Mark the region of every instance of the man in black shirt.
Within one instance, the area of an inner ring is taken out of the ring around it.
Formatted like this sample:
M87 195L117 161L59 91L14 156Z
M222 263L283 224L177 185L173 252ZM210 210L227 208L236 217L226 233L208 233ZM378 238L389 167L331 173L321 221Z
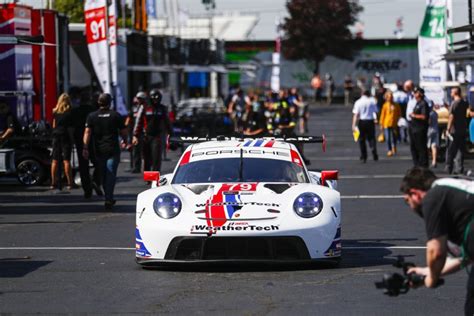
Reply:
M167 107L161 104L162 96L161 91L154 89L150 91L151 106L145 105L141 106L138 112L133 133L133 144L134 146L138 144L139 138L143 132L145 133L143 141L143 148L144 170L147 171L161 171L162 153L162 137L163 133L171 134L172 132Z
M429 115L430 110L424 96L424 90L420 88L415 88L414 95L417 102L411 114L410 113L411 120L409 125L410 147L412 158L414 166L428 167L427 133L428 129Z
M474 202L474 185L473 181L446 178L437 180L435 175L429 170L425 168L415 167L407 172L402 181L400 189L404 194L404 198L407 203L424 220L428 240L426 246L427 267L418 267L412 268L407 272L425 275L424 283L426 287L437 287L440 276L459 271L463 264L470 264L474 258L474 232L473 228ZM466 315L474 315L474 269L471 269L468 286L465 308ZM454 258L447 257L448 252L454 255Z
M258 137L264 136L266 133L266 119L259 103L256 96L251 96L251 104L246 104L245 110L242 116L243 126L243 131L244 135Z
M447 131L451 137L447 152L447 157L446 166L447 170L450 174L453 173L454 160L458 152L460 153L459 169L458 172L463 174L464 168L463 164L464 162L464 152L466 144L466 139L468 128L468 123L466 115L468 110L468 104L462 97L460 87L455 87L451 89L451 96L453 99L449 112Z
M85 159L89 159L89 154L88 149L90 141L92 135L94 139L93 147L97 163L96 167L103 179L105 195L105 209L110 210L115 203L113 196L114 189L116 181L116 175L118 166L120 159L120 148L118 138L120 133L122 140L122 147L126 147L127 132L122 117L116 112L110 109L112 98L110 94L104 93L99 96L98 100L99 110L89 114L87 118L83 141L83 155Z
M71 114L73 121L74 132L73 136L78 155L79 173L80 173L81 183L85 198L90 198L92 194L92 183L90 175L89 164L89 160L84 159L82 154L83 150L83 137L85 129L86 120L89 114L95 110L96 108L88 104L88 103L84 95L81 98L80 105L72 108ZM100 179L97 179L98 184L95 184L99 186L101 182ZM93 157L88 157L92 160L94 160Z

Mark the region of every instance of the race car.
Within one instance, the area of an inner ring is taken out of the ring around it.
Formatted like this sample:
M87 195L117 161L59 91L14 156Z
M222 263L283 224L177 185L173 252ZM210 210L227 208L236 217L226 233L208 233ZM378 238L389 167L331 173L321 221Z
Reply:
M329 265L337 265L341 258L341 211L340 194L337 190L338 171L308 171L295 143L322 142L324 147L325 137L265 138L254 139L218 137L211 139L188 138L184 140L192 143L181 156L173 173L160 176L158 172L144 172L144 180L152 183L152 187L138 195L136 206L136 262L145 267L171 265L182 263L271 262L293 263L298 262L324 262Z

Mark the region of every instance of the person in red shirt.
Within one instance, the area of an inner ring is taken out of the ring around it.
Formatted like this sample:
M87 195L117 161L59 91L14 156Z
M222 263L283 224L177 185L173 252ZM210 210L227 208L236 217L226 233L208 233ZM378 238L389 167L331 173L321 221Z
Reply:
M171 125L166 105L161 104L162 96L161 92L157 89L150 90L151 105L143 105L139 108L133 132L133 139L132 144L137 145L140 136L143 134L143 148L144 170L149 171L160 171L162 160L162 135L165 133L171 134Z

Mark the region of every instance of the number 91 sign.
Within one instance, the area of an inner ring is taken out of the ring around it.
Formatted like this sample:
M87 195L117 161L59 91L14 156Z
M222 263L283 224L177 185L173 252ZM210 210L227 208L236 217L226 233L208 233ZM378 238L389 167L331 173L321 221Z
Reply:
M85 12L86 36L88 44L94 43L102 41L106 39L105 11L105 7L89 10ZM112 45L115 44L116 39L115 32L115 20L113 16L109 16L109 26L110 42Z

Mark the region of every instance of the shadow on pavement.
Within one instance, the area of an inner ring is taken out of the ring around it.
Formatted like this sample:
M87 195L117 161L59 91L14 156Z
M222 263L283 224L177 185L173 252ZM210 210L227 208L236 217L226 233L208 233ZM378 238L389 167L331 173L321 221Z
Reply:
M41 214L65 214L88 213L134 213L136 196L135 194L119 194L115 196L117 202L112 211L104 211L104 199L99 197L87 201L82 196L69 196L63 195L59 196L37 197L32 197L28 198L27 205L23 204L19 204L18 197L3 197L0 199L0 203L3 204L0 210L1 215L13 214L17 215L24 214L32 214L36 215ZM125 202L133 203L133 205L125 205Z
M142 267L142 269L147 270L183 272L187 272L192 273L197 272L208 273L212 272L217 273L231 273L254 272L268 272L272 271L274 272L314 270L321 270L335 268L333 265L322 262L314 262L310 263L306 262L302 263L267 263L269 262L261 263L235 263L231 262L217 263L210 264L206 262L194 263L192 265L186 264L178 264L170 266L154 267Z
M0 258L0 278L17 278L22 277L48 264L54 261L36 261L30 260L23 258Z
M343 259L340 266L342 268L347 268L368 267L386 265L391 265L397 261L396 257L386 258L392 255L393 251L387 247L397 246L390 242L406 241L417 241L417 238L403 238L399 239L391 238L385 239L369 239L347 240L343 240L342 244L343 254Z

